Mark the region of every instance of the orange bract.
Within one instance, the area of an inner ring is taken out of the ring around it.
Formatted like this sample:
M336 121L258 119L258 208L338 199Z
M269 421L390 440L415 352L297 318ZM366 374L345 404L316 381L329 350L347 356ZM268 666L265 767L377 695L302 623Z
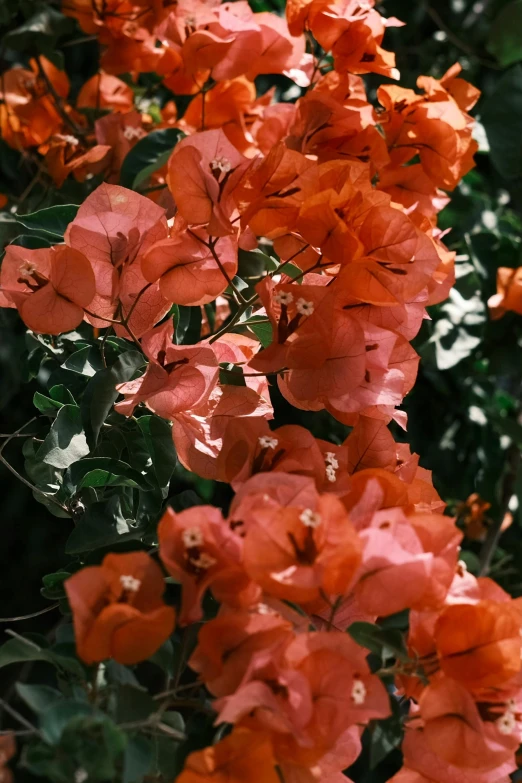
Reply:
M149 556L142 552L107 555L100 566L90 566L78 572L67 580L65 584L67 595L72 609L78 654L88 664L111 658L123 664L132 664L150 657L173 632L175 616L174 610L163 603L164 582L160 568Z

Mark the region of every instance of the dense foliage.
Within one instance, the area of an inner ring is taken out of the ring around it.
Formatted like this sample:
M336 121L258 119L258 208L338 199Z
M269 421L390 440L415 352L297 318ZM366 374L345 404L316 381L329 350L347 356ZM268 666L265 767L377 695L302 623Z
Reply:
M521 0L411 4L400 0L308 0L235 2L147 0L7 0L0 9L1 261L0 274L0 450L5 558L2 594L0 781L50 781L334 783L393 780L397 783L494 783L516 773L522 727L520 568L522 270L520 258L522 147L522 5Z

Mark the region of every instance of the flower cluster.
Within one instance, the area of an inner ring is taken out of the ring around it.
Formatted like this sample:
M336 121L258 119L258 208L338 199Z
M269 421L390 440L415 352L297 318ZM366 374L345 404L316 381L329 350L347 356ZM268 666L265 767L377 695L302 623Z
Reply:
M189 756L179 783L230 780L297 783L340 783L360 752L362 732L371 721L390 717L390 698L380 673L369 667L366 648L345 632L355 620L371 623L409 609L408 652L394 666L391 694L409 700L403 767L395 783L495 782L510 772L521 736L520 606L489 579L471 577L459 560L460 533L415 454L394 440L387 425L393 420L405 429L407 417L398 408L416 380L418 357L410 344L427 315L426 306L444 301L454 281L454 254L446 248L436 218L463 175L473 167L472 109L479 92L460 77L458 64L440 78L420 77L417 92L387 83L377 90L378 107L369 102L362 76L370 73L398 79L394 55L381 47L386 28L402 24L377 12L373 0L289 0L286 19L252 11L246 2L106 0L67 0L64 9L103 44L102 71L83 85L74 108L68 105L68 78L43 58L3 74L0 119L5 140L13 146L39 148L56 183L102 173L106 180L87 197L65 232L63 243L40 249L9 245L0 272L0 306L16 308L29 330L56 336L86 323L131 341L144 355L141 373L119 384L116 412L128 418L144 407L171 423L173 440L182 466L203 478L229 483L236 494L227 513L210 505L163 513L158 529L159 559L168 576L182 585L178 626L200 622L207 590L221 607L201 628L189 665L211 695L217 723L234 727L221 742ZM164 574L155 559L141 552L106 555L101 565L84 567L66 582L79 656L88 664L111 659L131 665L152 656L174 630L175 610L163 600ZM152 130L176 127L180 137L166 165L154 171L149 197L116 184L125 155ZM274 384L290 405L308 412L326 411L352 430L343 443L326 442L299 425L271 426ZM163 86L189 102L182 118L170 100L154 116L134 109L132 89L117 76L156 73ZM288 76L301 96L293 103L256 93L254 79L266 73ZM205 323L191 344L178 339L181 307L205 312ZM242 256L255 253L266 264L249 291L237 273ZM492 305L512 310L517 279L507 281L500 270L502 288ZM82 108L111 109L90 128Z

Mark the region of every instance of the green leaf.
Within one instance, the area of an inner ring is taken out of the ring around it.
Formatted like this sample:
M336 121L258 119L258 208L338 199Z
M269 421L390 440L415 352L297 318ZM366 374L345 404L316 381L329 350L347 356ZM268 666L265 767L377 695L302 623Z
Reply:
M41 595L51 600L58 600L65 597L64 582L69 578L71 574L65 571L61 571L46 575L42 578L43 586L41 590Z
M141 783L145 775L152 770L154 759L153 747L151 741L139 735L129 737L124 753L123 772L123 783Z
M46 642L45 637L37 643L33 639L27 635L23 637L12 638L0 647L0 668L15 663L39 661L44 661L77 676L83 676L84 669L81 663L77 660L69 656L64 655L54 649L43 646Z
M201 332L202 315L200 307L189 307L178 305L174 305L175 341L178 344L195 344L200 340Z
M83 429L80 410L79 406L69 405L64 405L59 411L46 438L36 453L36 458L47 464L60 469L67 468L89 453L89 449Z
M61 366L63 369L72 371L81 375L92 377L97 373L103 370L103 366L100 354L98 350L92 346L87 345L72 353Z
M520 178L522 173L522 65L516 65L505 73L498 82L495 91L483 102L481 119L487 134L492 162L499 173L508 180Z
M56 702L45 711L41 718L40 727L45 740L51 744L58 744L62 736L64 730L72 720L81 717L93 715L93 707L87 702L70 699L63 699Z
M126 463L109 457L85 458L70 466L68 473L64 478L64 485L71 494L85 487L126 486L137 488L151 489L143 476Z
M361 646L380 656L384 660L392 657L402 661L409 661L408 656L404 642L404 638L401 632L396 629L383 629L376 625L365 622L356 622L351 624L347 631L350 636Z
M166 673L171 676L174 676L174 648L171 640L169 638L156 652L149 660L154 663Z
M51 687L44 685L31 685L20 683L16 683L15 687L17 692L20 697L34 712L39 713L44 711L54 704L60 701L64 698L61 692Z
M522 60L522 0L514 0L503 7L492 23L486 45L486 49L495 56L501 65L505 67Z
M251 319L248 323L248 327L254 334L260 342L264 349L266 348L272 343L273 329L270 322L263 321L258 323Z
M57 401L45 396L39 392L35 392L33 399L33 403L36 408L42 413L51 413L55 414L57 410L63 407L63 403Z
M16 220L19 224L32 231L49 237L53 242L62 241L66 229L69 224L75 217L79 208L77 205L57 205L24 215L17 215Z
M87 385L81 401L81 413L87 441L92 449L96 446L100 431L119 394L116 389L116 385L130 380L139 368L145 364L145 359L139 351L127 351L118 357L114 364L110 367L97 372Z
M12 240L11 245L17 246L29 249L38 249L50 247L56 240L48 234L46 238L36 235L20 234Z
M391 698L392 714L389 718L374 722L371 736L370 751L370 770L375 769L379 763L395 749L400 746L403 736L403 730L401 720L400 707L396 699Z
M66 554L77 554L104 547L108 547L120 542L134 539L140 534L132 520L127 520L123 514L121 506L121 499L116 495L103 502L95 503L88 507L81 519L68 538L65 549Z
M167 487L177 463L177 455L173 443L171 426L164 420L152 414L138 418L138 425L144 439L146 447L151 459L152 465L150 471L154 476L160 488Z
M19 51L42 52L47 55L52 52L59 37L75 29L75 21L50 7L46 7L32 16L16 29L9 32L3 37L3 46Z
M116 714L115 718L117 723L140 721L147 719L153 713L158 706L146 689L139 687L134 687L129 684L123 684L118 687L117 694L117 701Z
M120 184L125 187L134 189L161 167L166 164L175 146L185 135L181 130L173 128L168 128L152 131L132 148L126 156L121 167Z

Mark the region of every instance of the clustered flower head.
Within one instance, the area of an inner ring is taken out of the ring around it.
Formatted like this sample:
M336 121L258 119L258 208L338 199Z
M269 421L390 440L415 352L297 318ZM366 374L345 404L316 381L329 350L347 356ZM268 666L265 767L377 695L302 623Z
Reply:
M461 535L414 453L392 439L387 423L407 424L399 407L416 380L418 356L410 345L430 305L444 300L452 284L454 255L443 243L436 216L474 160L470 111L479 95L452 67L442 78L419 77L418 92L389 84L378 88L378 109L367 100L362 74L374 73L398 79L394 55L382 47L385 29L402 23L379 14L372 0L289 0L286 21L271 13L254 13L246 3L69 0L66 11L103 44L102 71L82 87L75 111L66 104L68 86L62 74L45 62L6 73L1 119L8 143L39 146L57 180L105 161L108 180L86 198L60 244L45 250L8 246L1 272L0 305L16 308L30 330L57 335L86 322L138 343L148 363L142 375L119 385L118 413L131 417L140 405L172 422L172 434L181 465L202 477L231 484L236 494L227 514L209 505L164 513L158 528L159 558L166 572L181 584L180 627L201 620L203 595L209 590L221 606L216 617L203 624L189 664L214 699L216 722L233 725L232 733L216 745L189 755L179 783L230 780L299 783L339 783L361 750L361 734L370 721L390 716L389 693L367 663L367 652L345 632L354 620L373 621L409 609L408 662L396 670L395 691L409 700L403 767L394 783L458 783L463 780L497 783L515 768L514 754L521 740L520 606L489 579L472 577L458 560ZM101 565L85 568L66 581L79 655L90 664L110 657L127 664L148 658L174 630L174 610L164 602L160 565L143 553L107 555ZM154 127L152 118L133 110L132 92L117 76L153 70L170 90L191 100L182 118L167 104L156 127L176 127L185 133L159 177L167 188L149 198L115 184L125 153ZM343 444L326 442L298 425L271 427L270 377L289 404L305 411L325 411L353 429ZM221 320L192 346L176 343L172 305L199 307L218 301ZM264 273L247 302L235 284L239 251L272 251L281 262ZM273 93L257 97L253 79L265 73L285 74L303 90L296 103L273 101ZM74 135L64 128L63 113L82 128L78 108L97 105L114 109L96 122L95 133ZM271 339L265 346L239 319L248 309L270 327ZM494 307L508 309L517 282L503 276ZM37 110L44 113L41 136L31 135L23 118ZM62 98L61 112L55 113L45 88L47 79ZM245 384L227 383L227 374L240 374Z

